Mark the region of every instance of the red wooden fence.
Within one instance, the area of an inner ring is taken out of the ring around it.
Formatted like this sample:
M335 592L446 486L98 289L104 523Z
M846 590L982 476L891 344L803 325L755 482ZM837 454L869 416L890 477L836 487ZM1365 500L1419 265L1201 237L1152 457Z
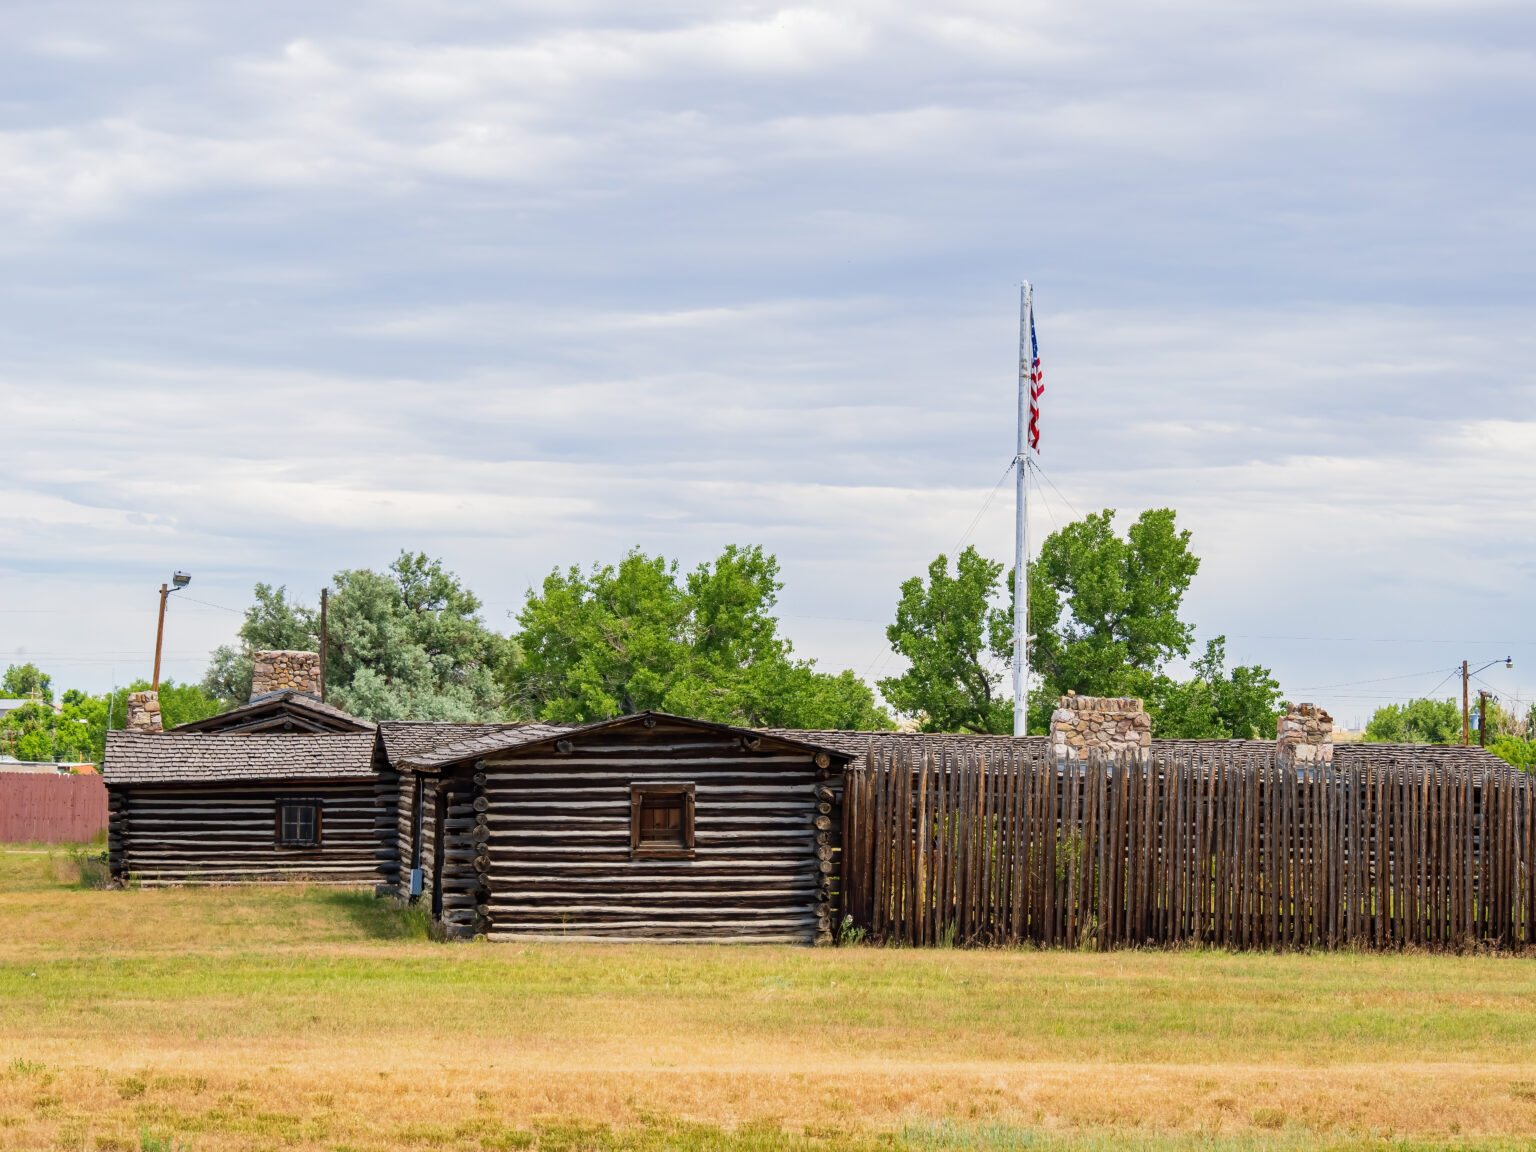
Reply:
M0 772L0 843L27 843L88 842L107 827L107 794L102 777L94 774L58 775Z

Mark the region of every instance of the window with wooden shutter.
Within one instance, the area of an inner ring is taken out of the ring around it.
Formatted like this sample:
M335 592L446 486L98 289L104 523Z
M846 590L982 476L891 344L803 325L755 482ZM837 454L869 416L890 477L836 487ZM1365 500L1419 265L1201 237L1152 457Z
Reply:
M275 823L276 842L279 847L317 847L321 844L322 830L322 805L317 799L279 799L276 804Z
M635 784L631 785L631 857L685 858L694 856L694 785L689 783Z

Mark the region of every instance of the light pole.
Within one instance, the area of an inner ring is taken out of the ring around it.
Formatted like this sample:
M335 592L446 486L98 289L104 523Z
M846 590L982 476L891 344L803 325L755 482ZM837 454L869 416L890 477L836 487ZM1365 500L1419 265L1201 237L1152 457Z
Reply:
M1469 703L1469 697L1468 693L1470 676L1476 675L1500 662L1496 660L1492 661L1477 669L1469 672L1469 662L1464 660L1461 665L1463 694L1462 705L1463 723L1462 746L1470 746ZM1506 657L1503 662L1507 668L1513 669L1512 657Z
M168 596L171 592L183 590L190 582L192 576L179 570L173 574L170 587L163 583L159 591L160 599L152 683L152 690L158 692L160 677L160 670L163 640L163 630Z

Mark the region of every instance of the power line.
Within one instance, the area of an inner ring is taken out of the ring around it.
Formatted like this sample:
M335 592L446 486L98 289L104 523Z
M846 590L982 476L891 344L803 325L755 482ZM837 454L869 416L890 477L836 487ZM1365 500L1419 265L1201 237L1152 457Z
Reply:
M1443 670L1443 666L1439 668L1404 675L1377 678L1305 687L1295 690L1302 692L1319 691L1334 688L1387 682L1414 678L1430 675ZM1460 669L1453 669L1452 674Z
M243 610L235 609L229 607L195 599L191 597L183 596L178 599L185 603L194 603L242 616L245 614Z

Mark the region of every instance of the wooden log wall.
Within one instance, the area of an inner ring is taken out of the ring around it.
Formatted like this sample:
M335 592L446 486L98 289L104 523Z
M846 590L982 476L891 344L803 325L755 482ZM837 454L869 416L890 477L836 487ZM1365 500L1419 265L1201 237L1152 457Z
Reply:
M593 733L564 753L547 746L480 762L474 801L477 846L472 856L488 898L477 909L476 926L493 940L542 935L586 939L717 940L798 943L829 939L836 919L840 862L840 772L817 765L810 752L773 743L769 738L745 738L664 723L644 730L629 726ZM692 782L695 786L695 855L690 859L631 858L631 783Z
M439 921L446 939L466 939L486 934L489 891L483 877L489 870L487 800L485 794L486 775L477 771L471 780L447 780L439 784L446 796L444 831L444 861L442 870Z
M233 782L192 787L168 785L112 785L109 789L109 863L114 875L148 885L306 880L326 884L368 884L377 880L379 865L374 780L365 778L343 781ZM322 841L318 848L278 848L275 835L276 803L279 798L318 798L322 803Z
M430 773L423 776L408 770L401 770L395 785L395 854L399 863L398 886L401 897L409 895L409 875L414 857L416 805L419 780L423 786L419 789L422 802L421 866L423 873L422 899L429 898L433 888L436 842L436 789L439 779Z
M847 774L848 913L876 939L920 945L1033 943L1069 947L1194 944L1236 949L1366 948L1521 949L1536 930L1536 780L1515 770L1412 761L1298 768L1269 753L1194 753L1058 764L1039 752L934 755L886 748Z
M373 786L374 800L374 831L378 841L375 851L380 886L398 895L402 876L402 861L400 827L400 807L401 777L399 772L386 767L379 769ZM407 868L410 860L408 854L403 858Z

